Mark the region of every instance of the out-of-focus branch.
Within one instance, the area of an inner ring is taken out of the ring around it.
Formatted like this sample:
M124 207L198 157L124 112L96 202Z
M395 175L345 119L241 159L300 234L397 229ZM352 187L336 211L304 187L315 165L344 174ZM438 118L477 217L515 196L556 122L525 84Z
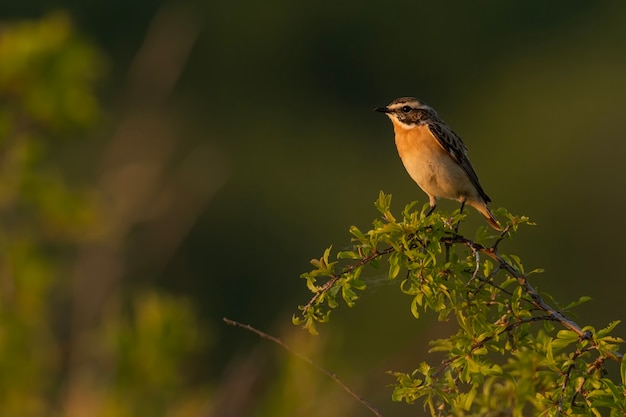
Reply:
M199 30L198 23L190 11L182 6L175 6L171 4L161 8L154 17L148 29L144 43L138 52L130 68L128 76L128 86L126 98L130 105L142 102L153 104L157 104L167 98L173 90L186 66L193 46L198 36Z
M213 146L203 145L175 160L181 135L178 131L175 116L167 107L167 102L187 64L191 50L198 36L199 26L192 12L183 6L167 5L158 10L149 27L143 42L129 70L126 87L120 101L118 120L106 148L101 153L96 191L100 199L102 216L96 236L78 252L73 272L72 307L72 338L70 348L67 395L65 413L69 416L90 414L95 405L84 400L98 389L92 388L98 378L103 378L102 369L91 368L99 353L93 345L92 334L98 328L104 310L118 294L119 283L129 271L128 257L126 251L127 239L136 226L141 225L151 241L141 250L141 256L154 270L164 266L183 240L215 191L221 187L226 180L228 169L224 156Z
M350 395L358 401L372 413L378 417L383 417L379 411L346 385L332 372L322 367L309 358L294 350L286 344L280 339L270 335L251 326L237 322L227 318L223 318L223 321L228 325L241 328L249 331L257 335L262 338L273 342L280 346L284 349L310 365L331 379L335 382Z

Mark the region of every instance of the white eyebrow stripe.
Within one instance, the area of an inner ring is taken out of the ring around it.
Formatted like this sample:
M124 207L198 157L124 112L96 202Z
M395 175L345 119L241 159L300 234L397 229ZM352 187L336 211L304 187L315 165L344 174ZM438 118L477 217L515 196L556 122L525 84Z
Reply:
M408 106L412 108L412 109L416 109L421 108L421 104L416 102L399 102L401 103L396 103L387 107L392 110L397 110L403 108L404 106Z

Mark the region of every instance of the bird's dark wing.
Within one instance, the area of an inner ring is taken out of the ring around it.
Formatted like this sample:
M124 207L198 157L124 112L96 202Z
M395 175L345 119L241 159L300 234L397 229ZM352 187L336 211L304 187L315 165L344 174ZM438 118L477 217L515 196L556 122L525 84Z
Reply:
M480 184L477 174L467 155L468 149L459 136L453 131L441 120L432 120L427 123L430 131L445 151L458 163L468 176L468 177L486 203L492 201L487 195Z

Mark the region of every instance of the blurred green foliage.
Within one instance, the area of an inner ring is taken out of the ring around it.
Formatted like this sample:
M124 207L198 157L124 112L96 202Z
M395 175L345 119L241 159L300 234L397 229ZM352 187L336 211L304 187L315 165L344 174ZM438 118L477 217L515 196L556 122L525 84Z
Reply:
M2 29L0 41L0 58L3 63L0 73L0 82L3 101L3 137L7 136L12 121L20 120L32 127L44 129L49 134L59 134L74 130L93 126L100 114L99 106L92 87L103 75L104 58L97 50L74 34L67 15L59 13L47 17L39 21L28 21L5 25Z
M148 290L109 297L97 319L84 326L77 325L84 311L74 297L89 296L89 292L77 292L72 288L80 283L98 289L96 271L82 270L86 276L73 274L74 264L81 251L100 242L105 224L102 200L96 188L87 189L89 174L80 179L81 188L69 179L57 156L97 130L104 116L95 91L105 73L106 60L99 50L76 34L67 14L53 14L38 20L6 23L0 29L0 248L0 414L18 416L70 415L119 416L154 415L185 415L201 407L209 392L189 391L191 358L206 346L207 341L189 302Z
M66 238L72 240L85 232L85 227L94 221L93 207L84 193L71 191L58 166L50 163L49 158L60 147L67 146L66 138L77 138L97 123L101 113L94 89L102 73L103 56L95 49L74 35L68 17L62 14L54 14L40 21L30 21L4 25L0 32L0 59L3 64L0 69L0 143L2 147L2 163L0 167L0 206L3 221L9 228L24 228L18 236L28 232L38 235L33 239L47 238L57 240Z

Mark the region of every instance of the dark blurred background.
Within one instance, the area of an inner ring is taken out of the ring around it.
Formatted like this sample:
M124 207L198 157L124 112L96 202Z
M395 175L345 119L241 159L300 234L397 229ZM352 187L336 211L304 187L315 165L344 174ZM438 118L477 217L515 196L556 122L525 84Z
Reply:
M19 389L7 382L3 393L6 415L363 416L370 414L334 383L269 342L221 322L223 316L249 324L279 336L335 373L388 416L419 415L423 407L391 403L388 370L410 371L429 357L427 341L445 335L451 325L427 316L417 322L409 313L410 300L384 279L384 271L370 271L368 281L377 290L364 296L353 309L340 308L316 338L291 325L291 317L310 295L299 275L332 243L337 250L349 243L348 226L368 227L376 214L373 204L380 190L391 193L396 213L412 200L428 201L405 172L395 150L391 123L371 110L400 96L415 95L435 108L469 146L471 158L495 207L530 216L537 224L504 244L502 250L521 256L527 268L546 269L532 283L564 304L586 294L594 299L576 310L579 324L600 328L625 316L623 300L626 283L620 260L624 252L626 193L624 124L626 87L626 3L620 1L430 2L419 1L377 2L208 1L57 1L8 2L0 6L3 35L24 26L38 35L11 45L29 53L64 34L66 41L43 61L29 61L4 82L3 118L6 137L38 137L36 164L46 167L34 201L57 202L56 189L48 184L52 171L61 185L84 197L58 204L57 232L7 226L4 262L13 265L10 288L34 275L13 245L27 230L32 259L47 259L48 284L29 302L42 305L25 343L40 343L44 352L53 352ZM57 127L54 116L42 121L30 109L19 117L36 120L25 131L12 109L24 100L34 66L41 65L35 97L56 86L68 113L68 126ZM16 184L2 210L29 222L26 212L16 209L29 194ZM463 227L469 234L484 222L472 209ZM70 69L53 79L47 65L65 59ZM69 92L78 78L86 80L81 101ZM4 161L18 142L3 141ZM15 54L6 52L0 65L10 68ZM441 202L440 210L456 210L456 203ZM20 406L27 400L39 404L25 412ZM35 375L47 375L35 388L30 384ZM41 328L48 332L44 342L36 342ZM84 225L74 219L88 211ZM93 106L93 116L80 116Z

